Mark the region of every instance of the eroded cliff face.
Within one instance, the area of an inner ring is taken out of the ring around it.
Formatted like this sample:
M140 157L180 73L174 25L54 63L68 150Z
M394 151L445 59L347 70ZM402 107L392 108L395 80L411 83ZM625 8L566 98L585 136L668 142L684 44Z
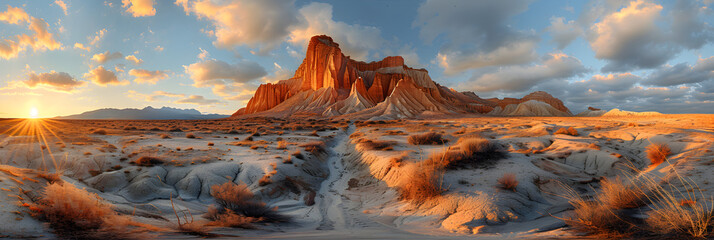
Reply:
M312 37L309 43L305 58L291 79L261 85L257 90L245 108L239 110L232 116L272 116L276 117L303 116L332 117L348 114L362 118L371 118L387 113L395 117L414 117L424 112L447 114L470 113L487 113L499 106L503 108L510 104L517 104L530 100L542 101L565 113L570 114L569 110L557 99L544 92L534 92L521 99L482 99L472 93L461 93L436 84L429 76L428 71L421 69L414 69L405 65L403 57L397 56L387 57L380 61L366 63L354 60L343 54L338 44L330 36L321 35ZM403 87L396 89L401 81ZM392 97L396 92L399 96Z

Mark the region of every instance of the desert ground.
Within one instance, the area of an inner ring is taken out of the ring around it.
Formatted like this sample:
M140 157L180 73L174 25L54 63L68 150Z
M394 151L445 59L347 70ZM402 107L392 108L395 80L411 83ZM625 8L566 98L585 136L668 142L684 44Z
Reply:
M714 178L714 115L691 114L636 117L500 117L466 116L444 119L371 121L323 120L288 120L269 118L169 121L13 119L0 120L0 236L12 238L126 238L188 239L197 237L222 238L243 238L334 239L336 235L346 238L391 239L476 238L489 239L514 239L628 237L636 238L669 237L675 238L712 237L712 197Z

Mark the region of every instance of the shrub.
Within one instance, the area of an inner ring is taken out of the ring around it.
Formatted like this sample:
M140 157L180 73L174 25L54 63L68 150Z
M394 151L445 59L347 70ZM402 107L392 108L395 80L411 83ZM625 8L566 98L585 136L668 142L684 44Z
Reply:
M288 218L279 214L273 209L269 208L264 202L255 199L254 194L248 189L247 185L243 183L239 184L235 184L231 182L227 182L220 185L215 185L211 187L211 193L218 205L218 209L217 213L221 214L225 213L229 210L236 214L248 217L258 218L265 221L276 222L283 222L288 220Z
M625 209L641 207L647 204L647 197L643 186L637 186L633 184L624 183L619 177L612 180L607 179L601 182L601 186L600 191L597 196L598 201L612 209Z
M193 139L197 137L192 133L187 133L186 135L186 139L187 138Z
M664 162L671 153L670 147L665 144L655 144L653 143L646 148L647 157L650 159L651 165L658 165Z
M369 150L393 150L393 146L397 144L395 141L391 141L373 140L364 140L359 143L364 149Z
M143 156L133 162L135 163L133 164L139 165L137 166L151 167L155 165L163 164L165 161L162 159L156 157L144 156Z
M554 134L561 134L566 135L577 136L579 135L578 131L575 128L571 127L566 128L561 128L557 130Z
M570 200L570 202L573 206L575 208L569 217L564 218L565 223L572 227L576 231L603 237L618 238L629 235L629 230L633 227L630 223L622 220L624 217L619 210L610 209L600 203L586 200L580 197Z
M434 132L428 132L430 133L412 135L408 137L408 143L412 144L413 145L440 145L448 142L448 139L444 139L441 134Z
M251 224L260 220L258 218L248 217L239 215L228 209L221 213L219 209L214 206L209 206L209 207L204 217L212 221L208 225L216 226L238 228L249 229L253 229L257 228Z
M215 144L213 142L209 142L208 141L207 146L214 146Z
M272 183L271 176L272 175L266 174L258 181L259 185L260 186L264 186L268 185Z
M427 161L428 163L437 164L452 169L468 167L485 167L492 163L496 160L504 157L505 153L498 144L496 144L487 139L479 138L461 138L455 148L450 148L443 152L431 154Z
M127 216L119 215L112 209L112 205L106 202L97 195L75 187L71 184L66 183L62 184L54 183L45 187L43 195L36 204L29 205L31 215L39 220L47 222L57 235L65 239L89 239L110 238L114 239L130 237L129 225L139 226Z
M101 135L105 135L107 134L106 130L102 129L98 129L100 130L96 130L92 132L92 134Z
M498 187L505 190L509 190L516 191L516 188L519 183L514 173L504 173L501 178L500 177L497 181L499 185Z
M324 142L320 141L314 141L316 142L311 142L300 145L300 147L304 147L305 151L315 154L314 153L326 152L326 146Z
M415 203L422 203L426 200L439 196L445 190L442 186L442 181L443 169L436 165L426 164L412 165L406 172L405 181L399 185L399 189L400 199L411 201Z
M160 134L160 138L163 139L170 139L171 137L167 134Z
M278 140L278 144L277 149L287 149L287 142L283 140L279 141Z

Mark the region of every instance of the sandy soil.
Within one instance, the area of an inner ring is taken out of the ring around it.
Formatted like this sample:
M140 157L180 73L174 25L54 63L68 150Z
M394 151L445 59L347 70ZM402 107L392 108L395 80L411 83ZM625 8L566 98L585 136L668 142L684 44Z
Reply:
M565 185L587 196L598 191L602 179L626 175L649 174L666 177L674 171L696 182L701 193L712 195L712 168L714 161L714 115L663 115L651 117L471 117L429 120L371 121L361 122L318 120L291 121L271 119L172 121L0 120L0 189L7 194L0 194L0 236L53 238L53 230L30 216L23 203L31 203L40 197L48 181L37 174L61 172L63 181L97 194L114 206L115 210L140 222L158 226L166 230L151 233L157 238L182 239L195 237L176 232L176 218L170 200L180 209L187 209L198 220L215 201L211 195L211 186L227 182L246 183L257 197L291 219L288 223L255 223L256 229L210 228L220 238L239 236L245 238L334 239L336 235L347 238L392 239L473 238L474 234L485 239L522 238L555 238L576 236L561 219L573 209L562 196ZM506 154L493 162L466 167L445 169L440 181L446 191L421 203L400 199L399 188L412 181L408 169L418 166L432 154L454 149L460 138L479 137L496 143ZM673 151L666 162L652 166L644 150L652 143L666 143ZM429 132L441 133L448 142L442 145L412 145L407 142L408 136ZM507 173L514 173L519 184L511 191L499 187L498 179ZM138 166L134 161L145 156L155 157L164 161L153 166ZM361 144L367 140L391 142L389 148L378 150ZM558 129L570 127L578 131L576 136L555 133ZM305 143L324 142L325 150L311 149Z

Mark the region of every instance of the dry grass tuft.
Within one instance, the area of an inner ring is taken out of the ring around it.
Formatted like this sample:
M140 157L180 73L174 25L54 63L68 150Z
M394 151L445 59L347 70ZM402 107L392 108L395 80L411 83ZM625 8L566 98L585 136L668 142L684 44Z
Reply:
M320 141L314 141L316 142L311 142L300 145L300 147L303 147L305 151L315 154L316 153L322 153L326 152L326 146L324 142Z
M185 135L187 137L185 138L194 139L197 137L192 133L188 133Z
M107 133L107 131L103 129L98 129L100 130L96 130L91 133L91 134L102 135L106 135Z
M647 157L650 159L651 165L658 165L664 162L671 153L671 151L668 145L664 144L657 144L653 143L646 148Z
M277 145L277 149L287 149L287 142L283 140L279 141L278 141Z
M218 205L218 209L213 215L206 215L206 218L211 219L219 219L221 214L226 214L228 209L233 213L248 217L257 218L262 221L275 222L284 222L289 220L287 217L279 214L273 209L269 208L263 201L256 200L254 195L248 188L245 183L237 184L231 182L227 182L220 185L215 185L211 187L211 194Z
M498 185L499 183L498 187L505 190L509 190L516 191L516 187L518 186L519 182L516 178L516 175L513 173L504 173L501 178L497 179Z
M636 185L631 183L629 184L626 183L618 177L613 180L606 179L602 181L600 191L597 196L598 201L612 209L627 209L641 207L647 204L646 187Z
M134 161L133 163L137 165L137 166L150 167L157 165L163 164L165 161L162 159L156 157L146 156L142 156Z
M408 143L412 144L413 145L441 145L448 142L448 139L444 139L441 134L434 132L427 132L429 133L412 135L408 137Z
M418 204L441 195L445 190L442 186L443 176L443 168L437 165L427 164L413 164L406 172L405 182L403 182L399 188L400 199L411 201Z
M460 138L455 148L450 148L443 152L430 155L430 157L425 161L430 164L435 164L452 169L471 167L485 167L497 160L505 157L505 153L499 146L499 145L487 139L470 137L461 139Z
M32 216L48 223L57 235L65 239L98 239L102 238L111 239L125 239L132 238L132 234L138 229L130 229L130 226L137 226L142 225L132 221L130 217L117 214L112 208L111 204L107 203L97 195L75 187L71 184L64 184L54 183L45 187L42 198L35 204L28 205Z
M578 131L575 128L571 127L566 128L568 129L564 128L560 128L553 134L561 134L566 135L577 136L579 135Z
M397 142L393 141L373 140L363 140L358 143L362 146L361 147L367 150L393 150L393 146L397 144Z

